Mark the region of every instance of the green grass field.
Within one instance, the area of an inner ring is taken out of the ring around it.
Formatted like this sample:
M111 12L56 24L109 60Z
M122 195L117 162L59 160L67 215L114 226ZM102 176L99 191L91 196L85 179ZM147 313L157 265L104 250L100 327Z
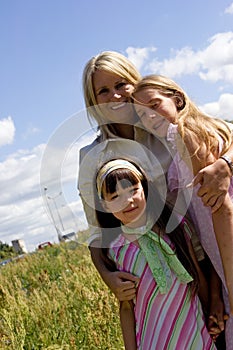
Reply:
M91 261L88 250L85 246L63 243L26 256L22 259L12 262L0 268L0 349L18 350L59 349L65 350L72 349L88 350L97 349L106 349L117 350L124 349L119 322L118 304L114 296L103 283Z

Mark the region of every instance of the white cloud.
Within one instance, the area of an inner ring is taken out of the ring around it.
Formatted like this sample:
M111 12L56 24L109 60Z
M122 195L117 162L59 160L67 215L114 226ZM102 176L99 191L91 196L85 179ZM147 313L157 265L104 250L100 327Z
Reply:
M3 118L5 119L0 120L0 147L5 145L10 144L13 142L15 133L15 126L13 121L11 117L10 116L7 118Z
M127 48L130 60L132 55L135 63L138 60L140 68L158 74L166 75L172 78L179 76L190 74L197 74L201 79L213 82L221 81L233 84L233 32L226 32L224 33L219 33L211 37L208 42L208 45L201 50L196 51L190 47L184 47L179 50L170 49L170 57L161 61L156 57L152 57L157 50L154 48L141 48L140 50L136 48ZM148 58L149 52L151 55L150 62L146 64L146 58L148 62L149 56Z
M219 33L214 36L209 40L210 44L201 54L202 65L201 70L199 74L202 79L207 80L214 82L220 81L220 80L228 82L233 83L233 32L227 32L225 33Z
M233 14L233 3L232 3L225 9L224 13L229 14Z
M185 74L192 74L198 71L201 65L199 53L195 53L190 47L185 47L180 50L175 51L171 49L171 54L174 58L166 59L160 63L157 58L152 60L148 67L152 72L166 75L170 77L179 76Z
M219 117L226 120L232 121L233 119L233 94L227 93L225 93L220 96L218 101L210 103L207 103L199 107L202 109L208 114L212 116Z
M155 47L141 48L128 47L126 50L126 52L130 61L134 63L134 64L137 68L140 71L142 67L145 63L149 57L149 55L151 52L155 52L157 50Z
M11 203L21 199L21 197L31 197L35 191L35 187L39 182L39 171L40 159L45 145L40 145L31 150L21 150L11 155L2 162L0 164L0 186L1 196L0 203L3 204Z

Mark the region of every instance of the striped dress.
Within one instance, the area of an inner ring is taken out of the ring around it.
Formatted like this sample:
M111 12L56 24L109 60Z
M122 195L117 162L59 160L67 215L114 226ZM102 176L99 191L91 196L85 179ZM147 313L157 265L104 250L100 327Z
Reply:
M209 335L204 323L202 309L199 300L197 296L191 298L190 293L190 287L185 284L181 284L174 274L173 277L173 283L170 291L166 294L161 294L158 289L156 282L142 252L139 247L135 244L126 240L124 236L120 235L111 245L109 252L109 256L116 264L118 270L129 272L140 277L140 281L137 290L134 309L136 326L136 333L137 349L142 350L207 350L216 348ZM163 238L169 243L168 239L164 236Z

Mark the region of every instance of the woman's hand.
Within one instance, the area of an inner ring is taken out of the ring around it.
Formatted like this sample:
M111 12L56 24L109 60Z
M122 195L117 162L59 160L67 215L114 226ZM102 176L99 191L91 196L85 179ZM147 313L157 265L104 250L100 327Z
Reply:
M132 300L136 295L136 291L137 285L139 281L139 278L129 273L121 271L115 271L108 274L108 276L107 281L105 277L105 282L106 282L108 286L115 295L119 301L125 301Z
M199 197L201 197L202 201L205 206L210 206L212 211L213 212L217 211L221 206L228 191L230 183L231 173L229 168L227 164L223 159L219 158L212 164L207 166L199 171L192 183L195 187L199 182L201 186L197 193Z
M133 299L136 295L136 288L139 281L139 277L126 272L116 270L112 271L106 266L110 266L110 262L112 267L113 262L103 255L100 247L89 246L90 251L92 260L101 277L105 283L115 295L119 301L127 301ZM95 242L96 245L99 242ZM113 268L116 268L115 264Z

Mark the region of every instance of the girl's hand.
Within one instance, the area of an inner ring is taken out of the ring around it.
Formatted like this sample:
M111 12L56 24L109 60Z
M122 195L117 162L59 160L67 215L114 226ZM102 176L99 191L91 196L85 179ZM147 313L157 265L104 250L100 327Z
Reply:
M225 322L228 318L228 314L226 316L224 304L222 296L222 283L220 278L217 274L215 270L211 264L208 274L210 279L209 282L209 310L207 318L207 326L208 330L214 341L215 341L220 334L225 328Z
M209 317L207 326L210 334L214 342L217 338L219 336L222 331L224 331L225 327L225 321L230 317L226 314L219 318L217 316L211 315Z
M213 340L215 341L222 331L224 331L225 327L225 322L229 317L229 316L225 314L224 304L221 298L216 296L216 297L213 296L211 300L210 310L209 313L209 317L207 323L207 327L211 336L212 336Z
M205 206L210 206L212 211L213 212L217 211L222 205L229 188L230 183L231 173L229 168L227 164L222 158L216 160L213 164L207 166L199 171L192 182L193 186L196 186L199 182L201 186L197 193L199 197L201 197L202 201Z
M136 295L136 288L139 281L138 277L126 272L120 271L115 271L110 274L109 274L107 283L112 292L113 292L119 301L126 301L134 299Z

